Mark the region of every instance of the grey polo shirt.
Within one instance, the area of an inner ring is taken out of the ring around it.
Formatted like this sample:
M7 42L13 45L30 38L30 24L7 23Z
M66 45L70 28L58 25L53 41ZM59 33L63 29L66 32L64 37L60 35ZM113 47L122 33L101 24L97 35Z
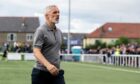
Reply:
M33 47L36 48L40 48L41 50L41 52L46 59L52 64L56 66L58 68L60 68L60 62L59 51L61 47L62 41L62 35L61 31L57 28L56 27L56 31L50 30L52 29L48 27L47 24L45 24L43 25L38 28L37 29L34 36ZM40 61L37 61L35 67L36 68L43 70L48 70L40 63L38 62Z

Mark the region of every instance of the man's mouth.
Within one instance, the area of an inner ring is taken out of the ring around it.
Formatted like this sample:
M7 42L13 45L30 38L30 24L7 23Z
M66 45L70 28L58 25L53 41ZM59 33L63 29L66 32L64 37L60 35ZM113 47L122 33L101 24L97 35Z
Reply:
M56 20L59 20L59 17L57 17Z

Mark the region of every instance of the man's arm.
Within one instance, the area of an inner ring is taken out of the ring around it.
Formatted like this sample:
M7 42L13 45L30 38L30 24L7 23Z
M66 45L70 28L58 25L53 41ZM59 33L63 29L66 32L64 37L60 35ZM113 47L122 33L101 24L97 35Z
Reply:
M41 49L39 48L33 48L33 52L38 61L44 65L51 74L55 76L56 75L59 73L59 70L46 59L41 52Z

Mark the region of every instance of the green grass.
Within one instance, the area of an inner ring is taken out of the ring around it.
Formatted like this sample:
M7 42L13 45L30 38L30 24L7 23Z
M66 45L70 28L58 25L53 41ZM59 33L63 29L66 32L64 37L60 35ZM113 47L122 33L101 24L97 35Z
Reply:
M62 62L61 66L65 71L65 76L66 84L139 84L140 82L140 69L126 68L110 66L111 65L105 65L90 63L82 63L66 62ZM0 61L0 84L31 84L31 71L34 64L34 62L32 61Z
M34 62L25 61L0 61L0 84L31 84L30 81L31 67L32 69L33 63Z
M65 76L66 74L66 79L68 83L69 84L139 84L140 82L139 77L140 79L140 73L122 71L120 69L128 70L133 71L140 71L140 70L137 69L125 68L116 67L103 65L95 64L87 63L89 64L81 63L64 63L63 65L65 68L66 72Z

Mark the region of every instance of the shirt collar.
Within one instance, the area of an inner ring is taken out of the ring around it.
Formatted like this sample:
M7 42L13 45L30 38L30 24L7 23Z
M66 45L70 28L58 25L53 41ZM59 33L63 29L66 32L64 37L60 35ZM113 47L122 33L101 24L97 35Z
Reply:
M54 29L50 28L49 27L45 22L44 26L45 25L48 31L54 31L52 30ZM56 31L57 29L57 27L55 26Z

